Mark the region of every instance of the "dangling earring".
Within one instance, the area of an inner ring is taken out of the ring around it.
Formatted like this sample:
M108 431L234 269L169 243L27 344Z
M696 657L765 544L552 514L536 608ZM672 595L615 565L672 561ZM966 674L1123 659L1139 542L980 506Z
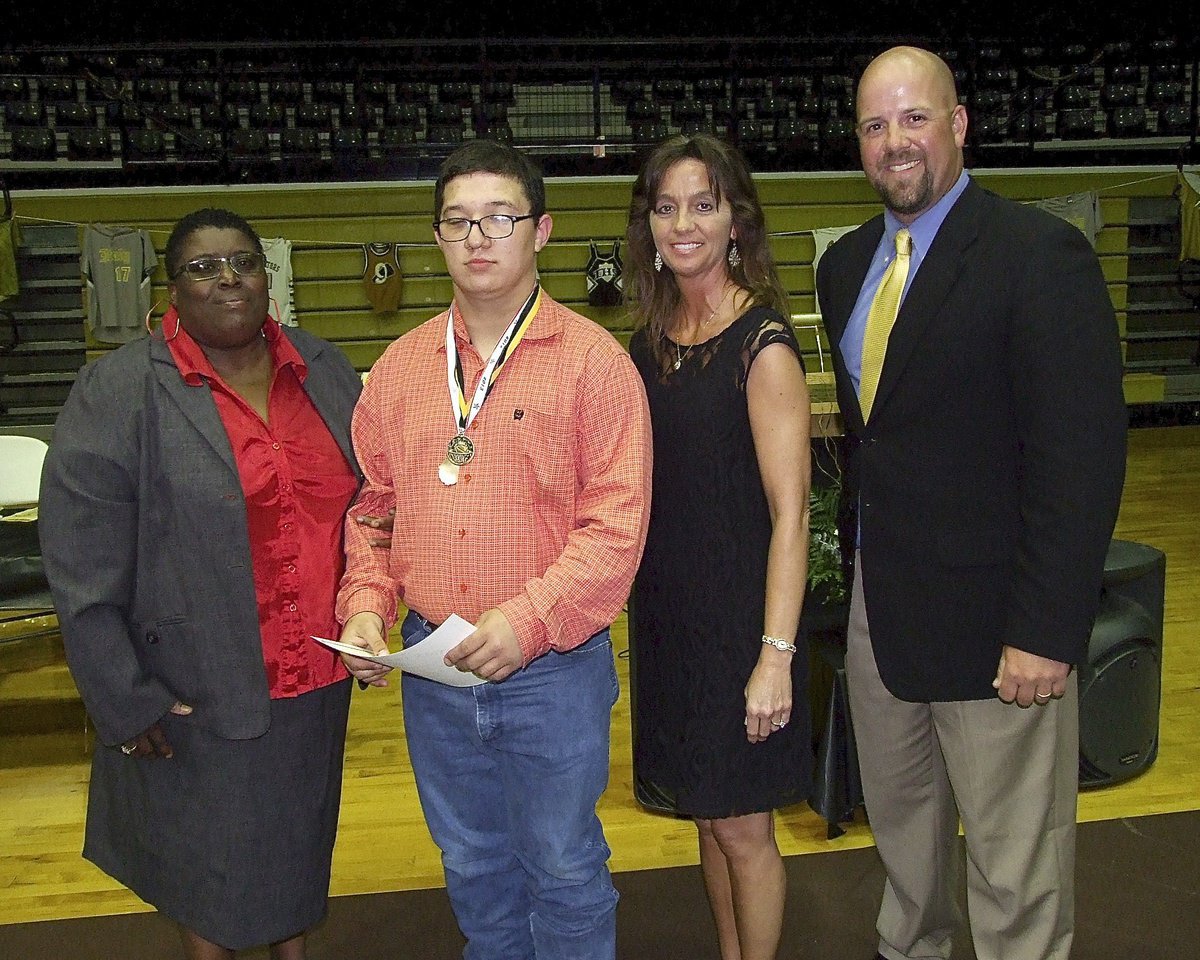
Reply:
M150 307L145 316L144 321L145 328L148 335L153 335L153 329L151 325L151 317L153 313L161 303L163 301L155 301L155 303Z
M735 269L741 264L742 260L736 241L732 241L727 254L727 260L730 268Z
M663 262L660 251L656 250L653 264L656 272L661 272L663 266Z
M181 325L181 320L176 312L176 327L169 337L164 337L164 342L169 343L177 337L180 331ZM165 331L165 323L163 328Z

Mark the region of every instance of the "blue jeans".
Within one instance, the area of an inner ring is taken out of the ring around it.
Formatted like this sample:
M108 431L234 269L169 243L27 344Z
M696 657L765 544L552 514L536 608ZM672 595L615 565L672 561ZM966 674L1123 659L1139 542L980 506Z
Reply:
M422 808L433 839L442 852L447 890L460 928L467 940L463 960L612 960L615 956L615 910L618 897L606 865L610 854L595 810L608 779L610 714L619 690L607 628L568 653L548 653L501 681L461 689L403 673L401 687L408 746ZM432 627L412 612L401 627L406 647L421 641Z

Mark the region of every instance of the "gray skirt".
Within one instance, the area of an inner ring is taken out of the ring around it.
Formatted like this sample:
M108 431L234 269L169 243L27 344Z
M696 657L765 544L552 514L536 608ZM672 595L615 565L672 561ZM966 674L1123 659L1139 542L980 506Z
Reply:
M324 916L338 819L350 686L348 679L296 697L272 700L269 732L249 741L217 738L186 718L169 715L161 722L175 755L169 760L128 758L118 749L95 744L83 856L168 917L213 943L235 950L281 941L307 930Z

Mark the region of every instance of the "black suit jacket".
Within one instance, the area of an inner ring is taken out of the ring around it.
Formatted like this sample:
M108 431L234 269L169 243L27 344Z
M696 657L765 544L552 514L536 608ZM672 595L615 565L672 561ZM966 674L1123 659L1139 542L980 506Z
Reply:
M832 244L819 263L816 286L833 352L839 402L849 440L842 517L843 544L853 545L856 529L861 529L860 558L873 647L882 679L894 696L913 701L981 699L995 696L991 685L1003 644L1074 664L1084 656L1099 599L1104 560L1118 510L1124 476L1126 423L1118 329L1097 258L1081 231L1046 212L999 197L971 182L950 211L911 284L891 335L870 422L866 426L838 345L884 227L882 214Z

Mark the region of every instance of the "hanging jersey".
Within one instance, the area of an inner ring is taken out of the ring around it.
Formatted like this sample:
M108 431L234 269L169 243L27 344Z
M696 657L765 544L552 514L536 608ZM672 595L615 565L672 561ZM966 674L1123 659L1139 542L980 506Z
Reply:
M397 244L385 242L375 242L364 245L364 263L362 280L367 298L374 312L379 313L397 311L401 301L403 279L400 269Z
M85 228L81 267L88 294L88 323L96 340L111 343L126 343L145 334L145 318L150 309L151 275L157 264L157 256L150 235L145 231L127 227L95 224Z
M294 304L294 287L291 260L292 241L282 238L262 239L263 251L266 257L266 268L269 286L269 296L273 302L271 311L279 323L290 326L297 326Z
M603 307L616 306L620 304L623 296L623 265L619 254L620 240L614 242L611 255L601 256L594 241L589 241L590 256L586 271L586 279L589 305Z
M1080 229L1088 239L1090 244L1095 248L1097 233L1104 226L1098 195L1095 191L1074 194L1035 201L1034 205L1058 216Z
M1181 237L1180 260L1200 261L1200 175L1187 171L1178 171L1180 211Z

